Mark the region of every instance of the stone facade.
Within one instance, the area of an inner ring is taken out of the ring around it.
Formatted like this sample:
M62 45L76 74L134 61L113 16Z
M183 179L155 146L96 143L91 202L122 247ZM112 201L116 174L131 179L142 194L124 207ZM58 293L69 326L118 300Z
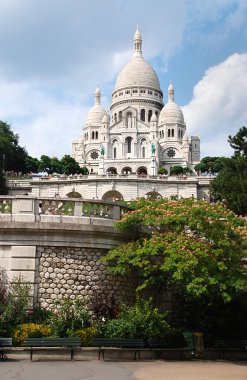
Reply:
M75 248L71 247L67 248L45 247L37 247L37 255L39 263L37 269L35 277L35 282L37 285L37 298L41 306L45 308L50 308L54 300L63 298L68 295L72 300L77 296L88 298L97 288L109 293L113 291L118 298L131 303L134 299L135 279L125 278L126 277L117 278L106 273L106 269L107 265L99 262L100 258L107 252L103 249Z
M156 175L159 168L164 167L169 171L172 166L179 165L193 169L194 165L200 161L200 140L198 136L193 136L189 138L186 134L186 125L182 111L174 99L174 87L171 83L168 88L168 98L166 103L163 102L163 95L157 75L151 65L142 56L142 37L138 29L134 35L133 46L133 55L129 62L123 67L116 80L115 87L112 93L112 99L109 115L102 106L100 101L101 95L99 87L95 92L95 103L88 115L80 138L72 143L72 154L81 166L86 166L90 173L104 174L108 173L117 174L133 173L140 174Z

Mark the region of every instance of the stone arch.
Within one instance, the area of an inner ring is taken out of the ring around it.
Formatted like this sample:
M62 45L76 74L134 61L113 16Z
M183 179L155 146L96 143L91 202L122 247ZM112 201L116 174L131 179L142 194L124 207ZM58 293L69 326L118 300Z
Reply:
M121 171L122 174L128 174L132 172L132 168L130 167L124 167Z
M123 200L124 199L121 193L115 190L111 190L107 191L102 197L102 200L107 201L119 200Z
M109 174L117 174L117 169L114 167L110 167L105 171Z
M162 198L161 194L160 194L157 192L153 190L154 191L151 191L145 194L145 197L148 199L154 200L156 199L160 199Z
M143 166L142 166L138 168L137 171L137 175L141 175L139 176L143 175L147 175L147 168Z
M68 193L65 195L69 198L82 198L82 196L79 192L75 191L72 191Z

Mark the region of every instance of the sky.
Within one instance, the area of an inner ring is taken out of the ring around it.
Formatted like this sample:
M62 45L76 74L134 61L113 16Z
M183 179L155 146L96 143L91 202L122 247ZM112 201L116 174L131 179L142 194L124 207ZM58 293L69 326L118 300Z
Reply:
M247 0L60 0L0 0L0 120L9 123L13 132L19 135L19 144L26 148L29 155L39 158L43 154L60 158L66 154L71 154L72 141L79 138L88 112L93 105L95 89L99 83L102 96L101 101L106 110L110 109L111 97L117 75L130 58L132 53L133 37L137 24L142 35L144 58L153 66L159 78L166 102L168 85L172 80L175 90L175 101L183 110L188 135L199 135L201 139L201 157L210 156L231 156L233 152L227 141L228 136L236 134L240 127L247 124Z

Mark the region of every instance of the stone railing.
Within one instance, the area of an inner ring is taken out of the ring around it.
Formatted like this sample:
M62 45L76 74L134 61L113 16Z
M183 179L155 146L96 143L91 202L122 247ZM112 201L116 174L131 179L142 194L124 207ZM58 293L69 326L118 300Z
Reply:
M113 202L108 202L100 200L91 200L71 198L62 198L58 197L52 198L37 198L29 196L0 196L0 221L27 221L56 222L65 222L78 223L78 219L87 218L96 218L116 220L120 220L122 216L127 209L127 206L118 204Z

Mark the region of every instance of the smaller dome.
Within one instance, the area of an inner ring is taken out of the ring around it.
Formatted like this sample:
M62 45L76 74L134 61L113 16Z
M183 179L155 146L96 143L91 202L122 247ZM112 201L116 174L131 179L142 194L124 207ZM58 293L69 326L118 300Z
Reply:
M150 120L152 122L157 122L158 119L156 114L154 113L153 113Z
M159 118L159 125L165 124L168 123L175 123L184 124L184 119L182 111L179 106L175 103L174 98L174 88L172 84L170 84L168 88L168 101L165 105L161 111Z
M106 111L102 106L100 102L100 99L101 95L99 87L97 87L95 91L95 104L90 110L87 117L85 124L87 125L91 124L95 124L100 125L104 116L107 115Z

